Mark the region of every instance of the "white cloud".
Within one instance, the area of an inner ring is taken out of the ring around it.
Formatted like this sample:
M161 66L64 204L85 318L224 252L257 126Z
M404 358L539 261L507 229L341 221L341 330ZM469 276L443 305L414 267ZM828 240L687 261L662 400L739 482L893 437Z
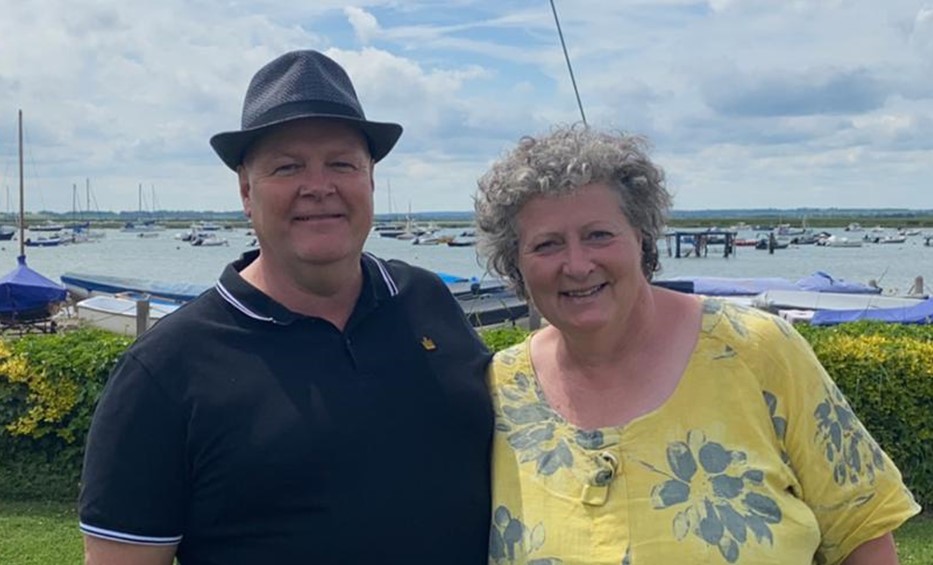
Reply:
M477 175L523 134L543 131L550 123L576 121L579 115L549 6L520 0L390 1L285 3L275 0L228 1L44 0L40 2L4 2L0 22L0 187L15 177L15 118L18 107L26 111L27 208L71 209L71 187L89 178L101 208L136 209L136 185L155 186L159 201L167 208L232 209L239 207L234 176L219 163L206 142L213 133L238 128L241 99L252 74L270 59L292 48L319 48L348 68L370 118L402 123L406 129L398 148L376 169L380 188L391 178L396 205L415 209L469 209ZM933 6L926 0L767 1L763 0L584 0L556 4L589 122L649 135L656 147L655 156L677 187L679 208L744 206L871 205L878 199L876 186L897 184L885 194L895 206L933 207L928 185L933 159L928 133L933 123ZM377 211L388 203L377 194Z
M353 6L344 8L344 12L353 28L357 38L362 44L369 44L373 38L377 37L381 30L378 22L374 16L368 12L359 8Z

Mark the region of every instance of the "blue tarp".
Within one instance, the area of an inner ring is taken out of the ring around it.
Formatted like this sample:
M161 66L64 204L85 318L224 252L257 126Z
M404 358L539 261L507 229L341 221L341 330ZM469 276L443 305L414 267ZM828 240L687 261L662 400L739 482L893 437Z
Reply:
M26 264L25 256L18 256L17 261L17 267L12 271L0 279L0 314L9 315L34 312L47 307L51 304L65 300L66 296L65 288L31 269Z
M862 320L875 320L893 323L914 324L933 324L933 298L929 298L913 306L897 308L842 310L821 310L815 312L810 322L811 325L831 325Z
M781 278L763 278L703 277L675 277L667 281L688 281L693 283L693 293L712 296L732 296L755 295L768 290L800 290L792 281ZM657 281L660 283L665 281Z
M143 279L66 272L59 277L66 286L83 290L79 295L98 293L116 294L126 292L145 294L157 299L163 299L168 301L183 302L193 299L210 288L211 286L191 283L173 283Z
M876 287L861 283L856 283L834 278L821 270L809 276L798 280L795 284L798 290L806 290L820 292L827 292L857 294L881 294L881 288Z
M441 278L443 282L447 283L464 282L470 282L470 279L461 276L439 271L436 271L436 274Z
M841 279L837 279L821 270L811 275L793 282L788 279L777 277L761 277L745 278L723 277L677 277L657 282L662 287L669 281L684 282L693 282L693 293L713 296L752 296L771 290L805 290L817 292L827 292L857 294L876 294L881 292L880 288L870 286L865 284L849 282Z

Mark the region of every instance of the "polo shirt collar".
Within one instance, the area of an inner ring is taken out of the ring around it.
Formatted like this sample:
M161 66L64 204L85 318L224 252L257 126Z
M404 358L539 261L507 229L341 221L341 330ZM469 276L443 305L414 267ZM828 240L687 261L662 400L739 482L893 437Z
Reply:
M287 325L306 316L292 311L250 284L239 273L259 256L260 250L252 250L245 253L237 260L227 265L214 287L222 298L242 314L253 319L281 325ZM368 253L364 253L361 259L363 281L362 288L351 315L351 321L358 318L377 306L381 302L398 294L398 286L382 260Z

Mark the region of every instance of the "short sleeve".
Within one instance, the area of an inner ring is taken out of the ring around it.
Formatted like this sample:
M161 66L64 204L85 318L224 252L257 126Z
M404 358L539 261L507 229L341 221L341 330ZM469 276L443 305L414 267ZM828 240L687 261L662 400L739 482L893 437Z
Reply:
M80 528L85 534L121 542L157 545L179 544L182 536L186 493L184 427L177 403L172 401L147 370L127 351L112 373L95 411L87 442L79 503Z
M783 439L787 460L799 482L801 492L797 493L813 512L819 525L822 538L815 563L835 564L842 562L848 554L863 543L892 531L921 510L904 484L899 470L866 429L803 337L781 320L783 334L776 338L774 371L763 388L778 435Z

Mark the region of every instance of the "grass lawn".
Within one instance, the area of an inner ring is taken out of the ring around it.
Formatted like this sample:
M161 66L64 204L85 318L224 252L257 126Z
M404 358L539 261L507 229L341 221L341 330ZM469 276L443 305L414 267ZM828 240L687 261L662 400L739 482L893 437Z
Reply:
M83 560L81 538L77 528L76 512L72 504L39 502L24 502L10 503L0 502L0 564L19 565L79 565ZM933 514L927 514L913 519L899 529L896 536L901 565L933 565Z
M924 565L933 564L933 514L927 513L913 518L895 532L895 538L898 550L901 565Z
M83 550L80 533L77 528L77 516L74 504L46 502L0 502L0 564L21 565L78 565L83 563Z

